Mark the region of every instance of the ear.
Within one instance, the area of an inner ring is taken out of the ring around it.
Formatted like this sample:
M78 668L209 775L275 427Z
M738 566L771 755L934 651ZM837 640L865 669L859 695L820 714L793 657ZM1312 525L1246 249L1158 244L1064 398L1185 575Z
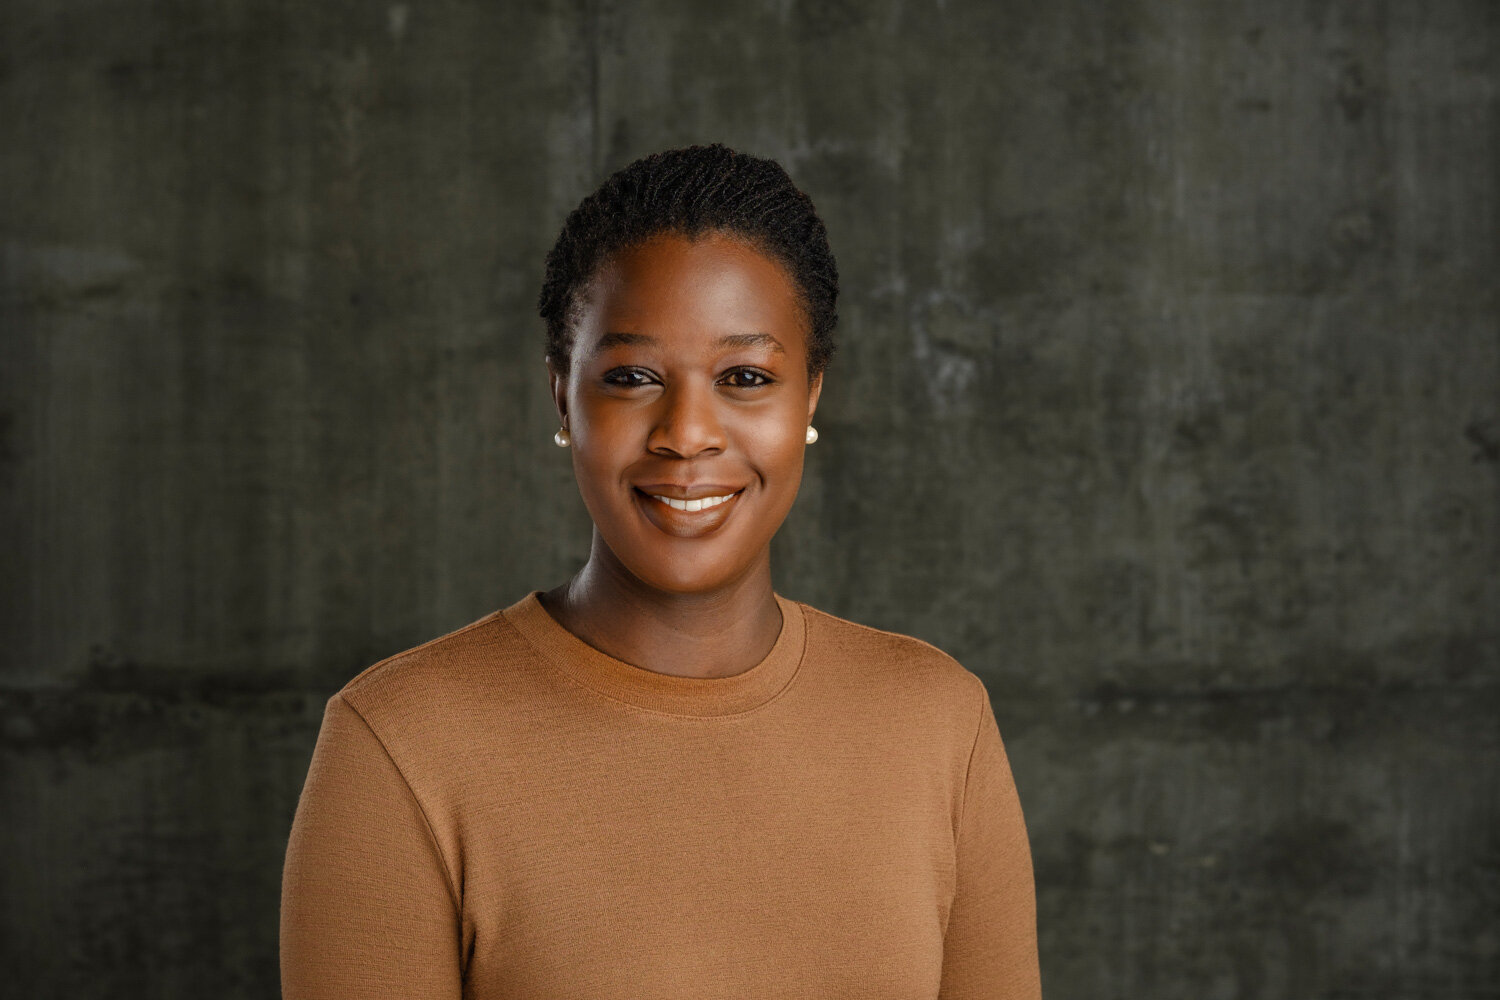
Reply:
M561 423L566 427L567 419L567 376L559 372L549 357L546 362L549 374L550 391Z
M807 417L807 424L811 425L820 396L823 383L823 376L821 372L810 378Z

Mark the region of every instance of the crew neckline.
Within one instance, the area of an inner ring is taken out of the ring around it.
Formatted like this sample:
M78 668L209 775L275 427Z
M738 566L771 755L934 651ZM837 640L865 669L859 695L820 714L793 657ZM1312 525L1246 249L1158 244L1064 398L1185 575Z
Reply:
M555 667L595 693L644 709L681 716L713 717L747 713L771 701L792 682L800 668L806 644L806 620L800 604L774 594L782 615L782 629L770 652L760 662L741 673L725 677L701 678L660 673L619 660L593 647L560 625L541 604L537 590L503 611L504 618Z

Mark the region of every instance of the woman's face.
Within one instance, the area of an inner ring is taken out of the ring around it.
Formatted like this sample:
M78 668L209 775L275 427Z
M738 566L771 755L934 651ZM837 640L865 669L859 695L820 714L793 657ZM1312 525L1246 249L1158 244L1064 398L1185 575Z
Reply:
M725 586L769 565L769 542L791 508L800 484L806 436L822 383L807 372L808 325L791 279L779 264L732 236L708 235L692 240L664 233L606 263L584 291L574 331L569 374L552 376L554 398L572 439L572 460L580 491L602 541L624 569L655 590L700 594Z

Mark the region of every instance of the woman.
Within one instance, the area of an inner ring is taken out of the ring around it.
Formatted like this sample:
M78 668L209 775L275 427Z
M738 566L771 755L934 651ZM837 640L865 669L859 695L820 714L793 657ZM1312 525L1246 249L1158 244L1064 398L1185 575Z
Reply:
M330 699L290 839L283 882L281 948L284 997L302 997L1005 997L1039 997L1032 876L1020 805L981 681L931 645L839 620L773 593L768 548L796 495L834 330L837 276L822 221L778 165L714 146L669 151L630 164L572 212L548 260L540 307L548 327L547 363L560 426L594 530L590 559L572 580L366 670Z

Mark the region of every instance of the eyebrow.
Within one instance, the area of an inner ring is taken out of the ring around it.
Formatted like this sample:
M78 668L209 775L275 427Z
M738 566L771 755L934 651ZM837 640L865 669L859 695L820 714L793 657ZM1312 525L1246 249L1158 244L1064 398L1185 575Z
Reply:
M721 347L765 347L785 355L785 349L779 340L767 333L758 333L731 334L720 337L716 344ZM602 336L597 346L597 350L607 350L615 347L656 343L657 339L649 334L617 332L609 332Z

